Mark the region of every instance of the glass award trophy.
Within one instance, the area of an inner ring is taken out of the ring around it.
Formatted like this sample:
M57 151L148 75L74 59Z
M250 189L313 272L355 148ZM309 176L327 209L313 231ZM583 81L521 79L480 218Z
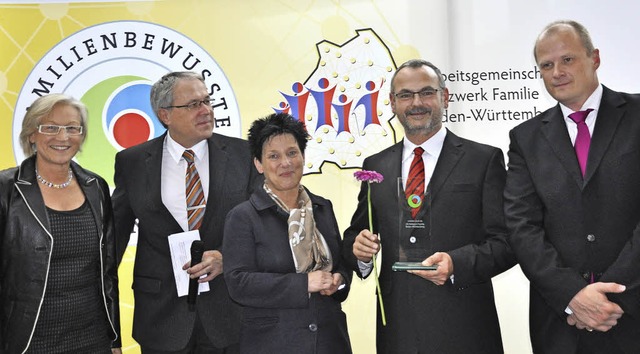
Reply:
M393 271L418 270L434 270L436 266L424 266L420 263L429 256L428 251L428 245L431 232L430 208L431 204L431 196L428 191L421 194L406 194L404 187L412 181L399 177L397 183L398 203L397 207L399 215L398 250L398 262L394 263L392 267Z

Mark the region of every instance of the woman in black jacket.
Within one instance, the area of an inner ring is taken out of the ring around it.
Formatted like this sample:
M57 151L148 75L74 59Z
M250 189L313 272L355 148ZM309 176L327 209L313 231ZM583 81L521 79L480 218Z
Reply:
M27 158L20 166L0 172L0 303L0 353L54 353L63 352L86 353L120 353L117 272L111 203L108 185L102 178L82 168L72 160L85 140L87 127L87 109L80 101L61 94L53 94L37 98L26 113L19 140Z
M228 213L225 225L223 248L225 277L231 298L243 306L243 314L240 345L240 353L316 353L339 354L351 352L346 320L341 304L347 297L352 274L345 266L341 258L342 242L331 202L310 192L300 184L304 166L304 153L308 135L302 123L285 114L274 114L253 123L249 131L249 143L256 167L265 177L264 186L253 193L249 200L237 206Z

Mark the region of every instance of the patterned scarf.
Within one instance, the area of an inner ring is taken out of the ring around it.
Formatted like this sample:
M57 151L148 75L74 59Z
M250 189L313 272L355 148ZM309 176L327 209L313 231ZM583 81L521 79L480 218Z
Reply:
M308 273L317 270L331 271L332 267L332 257L328 247L324 238L316 226L313 214L312 203L306 191L301 184L299 187L298 202L299 208L289 209L271 190L265 182L264 189L280 208L289 213L288 224L289 243L292 252L295 266L297 273Z

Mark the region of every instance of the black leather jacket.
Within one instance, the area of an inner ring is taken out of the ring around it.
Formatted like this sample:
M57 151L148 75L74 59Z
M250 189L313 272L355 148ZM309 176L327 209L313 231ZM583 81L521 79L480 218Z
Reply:
M35 175L35 155L25 160L20 167L8 169L0 172L0 324L0 353L23 353L29 347L39 314L48 277L49 265L52 248L52 240L46 209ZM96 224L100 230L102 281L102 289L105 310L112 328L113 347L120 347L120 331L118 301L117 272L113 216L108 185L102 178L82 168L78 164L71 162L72 169L94 215Z

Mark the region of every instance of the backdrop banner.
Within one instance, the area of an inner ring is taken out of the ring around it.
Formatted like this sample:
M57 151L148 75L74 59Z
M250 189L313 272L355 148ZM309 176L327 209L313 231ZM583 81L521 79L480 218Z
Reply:
M599 75L601 82L615 90L637 92L640 73L630 60L639 47L637 37L621 34L617 26L632 34L638 26L636 18L640 5L630 1L552 0L533 2L498 0L479 1L465 0L380 0L358 1L296 0L228 1L219 0L95 1L0 1L0 169L11 168L25 159L18 140L25 111L38 96L59 91L81 99L89 108L88 137L76 161L105 178L112 186L114 157L118 151L163 134L164 130L149 105L150 86L167 71L192 70L202 74L214 102L215 132L244 138L251 121L273 112L284 111L305 122L312 139L307 147L304 184L333 202L341 231L346 228L355 209L359 184L352 176L365 158L403 139L401 126L391 111L388 83L397 66L408 59L423 58L440 67L451 98L443 119L444 126L463 137L502 148L506 158L509 129L556 104L546 92L532 54L535 38L545 25L557 19L574 19L587 26L602 59ZM506 354L531 352L528 330L528 282L517 267L493 279ZM375 353L375 297L373 280L356 280L345 307L354 353ZM120 270L123 347L124 353L139 353L139 348L131 338L133 299L130 287L136 240L134 236Z

